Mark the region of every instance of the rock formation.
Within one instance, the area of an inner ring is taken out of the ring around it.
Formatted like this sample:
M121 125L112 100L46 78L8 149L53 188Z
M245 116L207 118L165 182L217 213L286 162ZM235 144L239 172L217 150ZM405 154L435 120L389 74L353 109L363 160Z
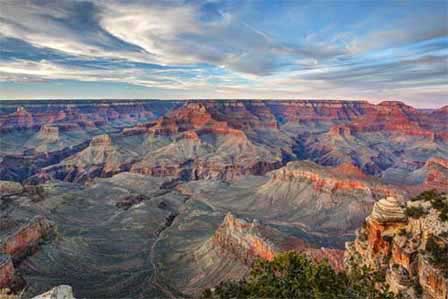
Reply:
M48 291L44 293L34 297L31 299L75 299L73 292L72 287L67 285L60 285L56 287L55 287Z
M19 261L34 251L42 240L50 236L53 231L53 224L45 218L41 216L36 216L27 223L21 226L17 229L4 237L0 245L0 253L10 255L15 260Z
M385 277L385 281L390 287L391 291L406 298L443 299L448 299L448 284L447 265L438 263L438 259L447 259L442 256L448 254L448 223L439 217L439 211L429 203L421 200L408 202L407 204L402 204L394 198L389 197L381 200L376 203L372 212L361 229L358 230L356 240L346 244L345 262L346 268L349 272L358 267L366 266L373 271L378 271L380 276ZM414 210L420 213L404 212Z
M320 248L307 243L301 239L286 235L275 229L267 225L262 224L255 220L249 222L243 219L235 217L229 212L225 217L223 222L212 237L205 246L212 249L221 250L232 254L244 264L249 265L257 258L268 260L272 260L277 253L284 251L293 250L301 252L309 256L317 261L321 261L327 259L332 267L337 271L341 271L343 267L342 261L343 251L341 250L326 248Z
M401 102L395 101L384 101L377 105L374 110L362 117L354 121L351 125L352 130L356 132L372 132L377 131L394 132L398 132L401 134L425 137L430 139L434 139L434 133L430 130L426 129L420 125L421 120L424 116L418 111L416 109Z
M269 174L273 180L280 180L284 181L299 180L304 180L308 181L312 184L314 189L322 191L331 192L346 190L371 190L372 193L385 194L396 194L397 190L392 187L388 187L374 180L369 181L367 176L358 168L352 164L344 163L336 167L323 167L312 162L308 161L293 161L295 162L290 162L284 167Z
M11 257L8 255L1 255L0 253L0 289L9 288L12 284L15 278L15 270Z
M368 176L355 166L350 164L342 164L336 167L324 167L309 161L294 161L289 163L284 167L269 173L270 180L259 188L254 199L256 208L269 210L270 215L282 215L282 218L297 221L307 226L309 230L344 234L354 231L368 214L374 202L382 197L392 195L401 197L405 194L396 187L385 184L373 177Z
M281 118L290 122L313 122L318 121L322 122L329 121L347 121L358 118L366 113L375 106L365 101L346 101L324 100L293 100L289 101L272 101L267 104L272 110L274 114Z
M132 165L131 172L155 176L174 176L185 180L214 179L231 180L250 174L260 175L281 166L281 153L274 154L263 147L255 144L248 138L244 131L237 129L238 125L229 125L232 119L228 122L215 119L221 116L215 116L210 110L220 107L225 110L229 108L226 104L223 108L219 103L214 106L207 102L190 102L161 118L146 129L145 133L160 138L169 138L173 141L168 145L160 148L150 153L141 160ZM131 135L142 130L136 128ZM126 135L131 134L127 130Z
M54 143L58 141L60 136L59 135L59 128L55 126L47 125L43 125L40 129L38 136L39 139L44 140L49 143Z
M448 160L439 157L435 157L430 159L425 163L424 167L426 171L426 175L423 184L426 189L432 188L437 189L441 191L448 191Z
M4 196L15 194L17 194L23 192L23 186L19 183L11 181L0 181L0 198Z

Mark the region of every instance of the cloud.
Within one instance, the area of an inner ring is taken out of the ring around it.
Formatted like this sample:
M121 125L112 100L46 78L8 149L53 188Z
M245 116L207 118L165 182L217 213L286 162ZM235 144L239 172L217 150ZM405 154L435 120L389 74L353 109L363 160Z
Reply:
M310 45L290 44L278 42L271 38L265 33L252 27L236 17L230 12L222 12L216 7L204 22L203 5L198 4L182 5L171 2L152 2L98 1L94 2L76 1L51 1L46 5L39 5L32 1L19 1L7 3L0 14L0 35L22 40L38 48L47 48L67 54L83 57L105 57L165 65L178 65L206 63L225 67L239 72L257 75L268 75L282 68L286 63L290 64L304 58L321 58L344 54L343 50L323 44ZM17 19L24 20L19 23Z
M290 3L282 10L263 2L202 1L84 0L18 0L2 2L0 13L0 82L30 82L60 80L123 83L190 94L196 91L203 95L240 96L279 97L294 97L298 95L341 96L401 95L446 93L448 28L446 12L437 5L404 5L394 9L379 3L375 10L354 4L326 6L311 3L302 5ZM355 11L353 16L343 16L349 9Z

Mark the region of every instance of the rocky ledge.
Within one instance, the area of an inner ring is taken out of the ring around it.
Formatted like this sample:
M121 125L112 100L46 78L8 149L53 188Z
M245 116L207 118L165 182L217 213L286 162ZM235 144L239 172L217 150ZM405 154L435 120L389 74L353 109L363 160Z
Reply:
M59 133L59 128L56 126L47 125L43 125L40 129L40 130L38 134L39 139L45 140L46 141L50 143L53 143L58 141L60 136Z
M370 192L374 194L381 194L382 196L391 195L398 195L399 193L394 187L383 184L371 176L370 178L354 165L349 163L343 163L336 167L328 167L322 166L310 161L295 161L289 162L286 166L270 173L271 181L283 181L285 182L297 180L310 182L315 190L331 193L338 191L346 191L361 190Z
M11 257L8 255L0 255L0 289L10 287L13 282L15 278L15 270Z
M54 233L54 224L41 216L36 216L29 222L21 226L16 230L6 235L2 240L0 247L0 253L9 255L16 261L20 261L35 250L41 241L50 236L53 231Z
M439 157L435 157L430 159L425 163L424 167L426 171L426 175L425 180L423 184L426 188L433 188L444 191L448 191L448 160Z
M11 181L6 181L0 180L0 198L4 197L2 196L7 196L15 194L18 194L24 191L24 190L23 186L19 183Z
M33 299L75 299L73 292L72 287L67 285L60 285L56 287L55 287L48 291L42 294L32 298Z
M355 241L347 243L344 261L348 272L356 268L365 266L385 277L385 281L379 285L388 284L392 292L408 299L448 299L448 223L443 213L444 208L448 207L448 197L444 195L436 195L433 200L415 200L402 204L394 198L383 199L376 203L371 215L367 219L363 226L358 230Z
M223 222L209 241L205 245L209 249L221 251L232 254L244 264L249 265L254 262L257 258L268 260L272 260L277 253L292 250L302 252L317 261L328 260L329 264L336 270L339 271L343 269L343 250L327 248L320 248L307 243L301 239L285 235L281 232L267 225L259 223L257 220L249 221L236 217L229 212L225 217Z
M16 228L17 223L13 223L4 228L3 234L1 235L0 250L0 289L6 288L16 292L20 291L25 286L25 282L21 276L16 272L15 267L24 259L29 255L33 254L37 249L39 245L43 240L51 235L53 231L53 224L45 218L41 216L36 216L30 221Z

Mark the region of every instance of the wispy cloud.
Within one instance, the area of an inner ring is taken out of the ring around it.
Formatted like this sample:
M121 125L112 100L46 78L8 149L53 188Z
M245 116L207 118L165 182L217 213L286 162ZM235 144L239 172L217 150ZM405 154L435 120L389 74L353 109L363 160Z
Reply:
M344 3L325 5L321 3L263 2L199 1L85 0L17 0L2 2L0 12L0 82L16 82L26 86L27 82L66 80L77 82L96 82L121 83L195 95L217 95L233 97L305 97L309 96L342 97L386 96L418 98L423 94L441 98L447 91L448 22L446 5L442 2L411 2L402 4L379 2L375 6L355 3Z

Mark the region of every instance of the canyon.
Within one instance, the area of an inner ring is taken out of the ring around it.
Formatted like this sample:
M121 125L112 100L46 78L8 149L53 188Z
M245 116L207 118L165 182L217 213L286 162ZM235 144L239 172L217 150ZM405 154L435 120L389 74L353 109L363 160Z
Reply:
M394 292L417 298L419 289L424 299L446 299L446 281L427 255L420 253L431 239L444 244L446 221L437 218L438 212L427 203L409 200L426 189L448 192L448 107L430 110L420 110L396 101L387 101L375 104L364 101L300 100L199 100L183 101L131 100L67 101L5 101L0 104L0 287L15 288L14 279L26 284L24 297L31 298L60 285L70 285L76 298L157 297L165 298L193 297L223 281L242 279L256 258L271 260L276 254L290 250L301 252L318 262L326 259L336 271L350 271L350 265L362 262L381 273ZM418 219L406 216L406 206L421 206L428 213Z

